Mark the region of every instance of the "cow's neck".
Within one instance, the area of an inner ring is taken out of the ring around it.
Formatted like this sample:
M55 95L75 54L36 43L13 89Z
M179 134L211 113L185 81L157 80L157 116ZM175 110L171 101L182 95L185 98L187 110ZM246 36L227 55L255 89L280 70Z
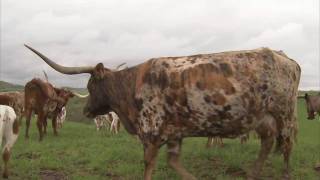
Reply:
M136 134L137 130L135 126L137 117L137 109L136 109L134 96L136 73L137 72L132 69L122 71L113 73L112 77L108 78L107 81L108 86L107 89L107 97L110 98L110 103L111 109L115 111L118 115L120 119L120 120L125 127L128 132L132 134Z

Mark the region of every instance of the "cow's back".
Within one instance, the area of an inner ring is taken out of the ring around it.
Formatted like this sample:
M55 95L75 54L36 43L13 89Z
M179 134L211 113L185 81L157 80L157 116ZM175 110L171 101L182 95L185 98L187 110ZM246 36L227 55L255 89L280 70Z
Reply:
M142 102L139 117L142 123L141 131L145 132L151 132L156 134L161 131L176 132L182 136L200 136L217 135L229 137L234 137L256 127L264 114L269 113L276 118L282 121L293 113L295 106L297 90L300 77L300 69L297 63L290 59L282 53L265 48L261 48L256 50L244 51L239 51L180 57L170 57L153 59L141 66L136 85L136 98Z

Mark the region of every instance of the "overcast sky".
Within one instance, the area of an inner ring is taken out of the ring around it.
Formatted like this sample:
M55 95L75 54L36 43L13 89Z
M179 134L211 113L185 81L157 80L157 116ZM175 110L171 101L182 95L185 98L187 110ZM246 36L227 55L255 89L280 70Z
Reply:
M81 65L94 65L99 62L103 62L105 66L112 68L123 62L127 62L131 66L145 61L152 57L189 55L203 53L209 53L232 50L250 49L262 47L269 47L276 50L282 50L290 57L296 60L302 66L302 74L300 89L320 89L319 28L319 0L216 0L185 0L181 1L163 0L110 0L106 1L98 0L25 0L1 0L1 46L0 79L14 83L23 84L35 77L43 77L42 70L47 72L52 83L59 86L85 87L89 76L85 75L67 76L53 70L36 56L26 49L22 44L27 43L57 62L66 65L74 66Z

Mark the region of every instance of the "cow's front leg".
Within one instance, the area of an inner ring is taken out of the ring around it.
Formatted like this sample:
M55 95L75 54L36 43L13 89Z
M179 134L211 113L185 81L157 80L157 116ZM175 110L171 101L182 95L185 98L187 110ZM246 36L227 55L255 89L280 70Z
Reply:
M44 115L41 113L38 114L37 125L39 133L39 141L42 141L43 137L43 127Z
M31 118L32 113L31 109L26 109L25 113L26 119L26 128L25 135L25 139L28 139L29 137L29 130Z
M181 150L181 146L182 140L173 140L175 141L170 140L167 144L168 149L167 154L168 152L168 163L171 167L177 171L177 173L181 175L184 180L195 180L196 178L185 169L181 164L179 160L179 158Z
M147 143L145 144L144 145L144 158L145 164L144 179L147 180L151 180L152 178L152 173L155 167L157 154L160 147L157 143Z

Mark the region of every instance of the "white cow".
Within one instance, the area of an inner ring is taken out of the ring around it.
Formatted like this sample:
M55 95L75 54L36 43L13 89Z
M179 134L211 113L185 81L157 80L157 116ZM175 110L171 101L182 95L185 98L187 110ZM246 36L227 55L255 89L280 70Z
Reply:
M110 127L110 132L117 134L119 130L120 126L120 123L119 118L116 113L112 112L110 112L104 115L99 115L94 118L94 123L95 121L97 131L104 127Z
M66 109L64 106L58 114L57 117L57 126L58 128L62 128L62 124L64 123L66 116Z
M0 143L2 147L2 155L4 163L3 178L8 178L9 174L8 168L8 164L10 157L11 149L12 147L15 143L17 139L19 131L19 125L16 114L13 108L5 105L0 105Z

